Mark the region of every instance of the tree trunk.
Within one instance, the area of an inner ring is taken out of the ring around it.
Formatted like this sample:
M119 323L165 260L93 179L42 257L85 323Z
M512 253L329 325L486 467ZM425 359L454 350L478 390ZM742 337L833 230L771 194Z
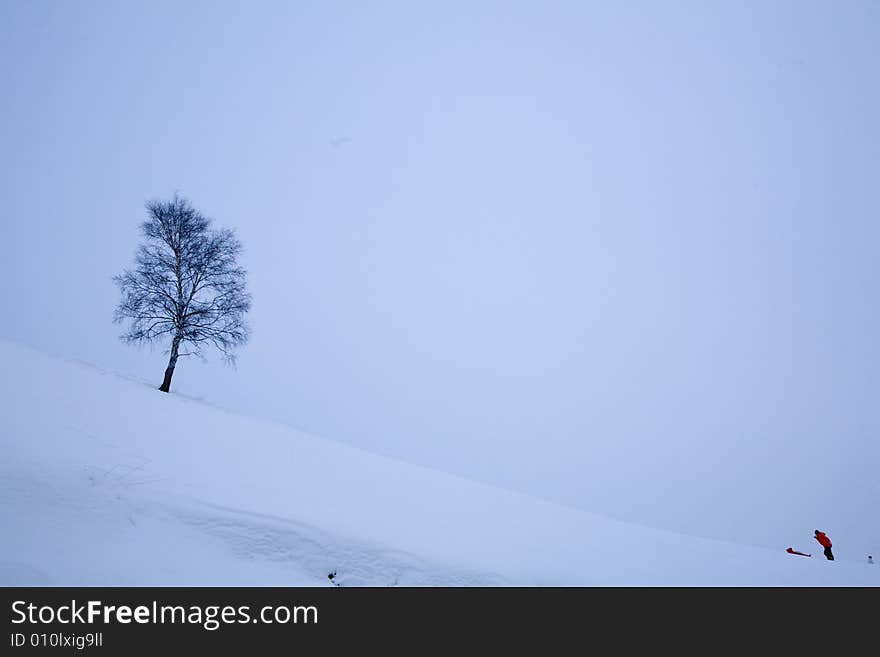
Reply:
M172 342L171 354L168 365L165 371L163 382L159 388L160 391L168 393L170 390L171 381L178 357L179 343L180 345L181 338L176 335Z

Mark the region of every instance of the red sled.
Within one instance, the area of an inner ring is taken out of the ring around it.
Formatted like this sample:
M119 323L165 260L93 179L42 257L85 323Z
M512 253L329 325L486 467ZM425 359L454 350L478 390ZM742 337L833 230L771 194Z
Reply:
M786 552L790 554L794 554L809 557L811 557L811 554L808 554L794 550L794 549L790 547L786 549Z

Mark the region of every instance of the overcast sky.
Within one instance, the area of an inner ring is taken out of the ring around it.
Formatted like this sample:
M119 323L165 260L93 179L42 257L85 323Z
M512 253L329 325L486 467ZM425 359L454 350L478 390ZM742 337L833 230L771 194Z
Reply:
M706 2L63 2L8 0L0 3L0 184L4 245L0 281L4 311L0 336L159 384L168 356L122 345L111 319L118 293L110 278L132 262L145 200L179 194L242 239L253 297L252 342L240 351L238 368L183 359L174 374L176 391L377 452L628 519L646 519L685 531L773 542L772 524L794 514L806 532L844 522L857 504L877 510L880 415L880 257L880 1Z

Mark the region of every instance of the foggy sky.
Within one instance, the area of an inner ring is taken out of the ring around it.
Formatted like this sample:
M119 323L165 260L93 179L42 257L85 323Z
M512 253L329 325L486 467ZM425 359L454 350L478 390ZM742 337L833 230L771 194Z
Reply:
M238 369L182 359L172 389L230 409L275 419L334 440L589 509L691 532L774 544L774 524L852 532L856 506L877 509L880 418L878 272L880 156L880 2L811 2L23 2L0 3L0 185L4 242L0 281L4 310L0 336L159 384L168 356L123 346L110 319L119 295L110 278L132 262L145 200L181 193L220 227L233 227L244 246L253 302L251 343L240 351Z

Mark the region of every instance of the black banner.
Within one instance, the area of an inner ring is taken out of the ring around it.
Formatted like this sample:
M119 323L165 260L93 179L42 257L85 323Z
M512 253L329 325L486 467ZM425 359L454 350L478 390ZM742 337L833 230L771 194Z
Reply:
M442 645L449 647L522 647L530 643L569 652L572 646L587 649L612 642L616 649L654 650L659 646L705 645L707 649L746 638L760 639L763 648L774 637L790 649L796 643L812 645L824 636L833 636L835 645L865 637L876 627L877 589L791 588L346 588L64 588L3 588L4 654L175 654L192 650L194 655L216 650L241 652L291 650L306 648L357 648L410 647L413 653Z

